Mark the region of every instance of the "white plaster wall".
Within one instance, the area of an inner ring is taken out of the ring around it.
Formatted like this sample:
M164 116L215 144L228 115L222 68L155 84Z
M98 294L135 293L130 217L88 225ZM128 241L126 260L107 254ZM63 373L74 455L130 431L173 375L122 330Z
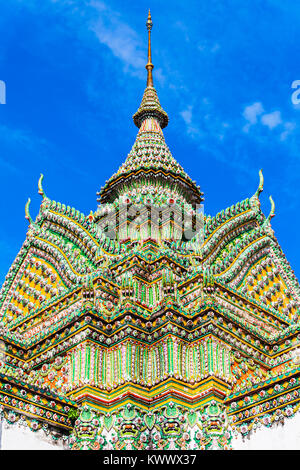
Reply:
M237 438L233 438L232 443L233 450L300 450L300 413L297 413L294 417L286 418L283 425L281 423L274 425L270 428L263 426L252 433L249 438L245 437L244 439L240 436Z
M2 424L2 429L1 450L64 450L61 444L52 443L43 433L39 431L35 432L31 430L27 427L20 427L16 425L9 426L5 424Z

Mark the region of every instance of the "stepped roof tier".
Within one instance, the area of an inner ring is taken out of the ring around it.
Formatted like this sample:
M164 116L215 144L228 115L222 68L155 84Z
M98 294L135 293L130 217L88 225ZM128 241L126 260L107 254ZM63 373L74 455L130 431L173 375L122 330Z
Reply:
M25 421L32 431L41 430L64 446L74 449L226 449L234 446L233 435L250 437L254 430L293 418L300 408L300 290L299 283L276 238L271 225L275 212L274 200L270 197L271 209L267 218L261 210L259 197L264 183L261 170L259 184L255 194L212 216L205 215L203 229L189 240L167 237L110 238L101 227L98 210L87 215L47 197L42 186L43 176L39 179L38 188L42 201L36 220L30 215L30 199L24 211L29 224L25 240L7 275L0 293L0 412L8 427ZM119 171L107 184L101 194L104 201L112 201L119 196L136 199L144 190L146 198L159 188L158 194L175 200L182 198L191 203L201 198L201 194L169 153L162 134L163 116L145 114L142 118L134 150ZM152 87L152 65L148 58L148 90ZM119 207L117 214L121 225L123 214ZM161 149L162 153L158 168L156 160Z
M191 179L173 157L165 141L161 128L157 119L152 117L145 117L142 122L135 142L127 158L116 173L112 176L101 191L99 201L103 204L107 202L112 202L118 197L127 195L133 192L140 180L144 179L147 194L158 194L162 196L169 193L171 191L191 204L199 204L203 199L200 189ZM129 198L131 201L132 197L130 194Z
M136 126L140 128L144 120L148 118L154 118L158 123L161 129L167 126L169 119L167 114L161 107L157 93L153 85L150 85L145 89L141 104L137 112L133 115L133 119Z

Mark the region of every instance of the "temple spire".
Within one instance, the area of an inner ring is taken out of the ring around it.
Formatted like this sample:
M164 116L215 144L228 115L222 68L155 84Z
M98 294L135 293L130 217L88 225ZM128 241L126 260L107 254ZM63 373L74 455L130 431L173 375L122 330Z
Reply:
M157 120L162 130L168 123L168 116L166 112L161 107L157 93L153 85L153 77L152 72L154 67L152 63L151 44L151 30L153 25L150 11L149 9L148 17L146 25L148 32L148 61L146 65L147 75L147 84L142 100L141 104L137 112L133 115L133 119L136 126L140 128L144 120L148 118L153 118Z
M151 52L151 30L153 25L151 15L150 9L149 8L148 18L146 24L146 25L148 32L148 63L146 64L147 74L147 87L151 86L152 88L153 84L153 78L152 71L154 67L152 63Z
M147 197L154 200L153 195L161 201L171 197L166 195L170 191L192 204L199 204L203 199L200 190L174 158L166 144L162 130L168 125L168 116L161 106L157 93L154 87L152 74L153 68L151 50L151 36L152 22L150 10L146 24L148 32L148 60L146 65L147 75L147 83L140 106L133 116L134 123L139 129L135 142L125 161L118 170L106 183L98 194L100 196L98 200L101 204L111 202L122 196L126 201L143 200ZM142 196L140 187L144 188Z

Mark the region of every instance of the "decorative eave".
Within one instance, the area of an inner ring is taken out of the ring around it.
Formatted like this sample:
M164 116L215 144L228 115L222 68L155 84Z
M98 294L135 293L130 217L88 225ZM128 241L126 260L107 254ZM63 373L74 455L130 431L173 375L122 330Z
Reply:
M151 168L138 168L136 170L122 174L110 179L103 188L101 192L97 193L100 197L96 200L102 204L113 201L117 195L118 189L121 185L137 178L138 177L140 178L144 176L148 178L151 176L155 179L161 178L159 179L176 183L182 187L183 191L187 193L190 197L188 202L192 204L200 204L204 200L202 196L203 195L195 185L182 176L166 170L158 168L159 169Z
M59 428L68 432L72 429L72 424L69 418L69 410L77 410L77 404L73 401L66 397L59 395L52 391L47 391L28 383L23 380L19 379L0 373L0 404L8 410L12 410L26 415L31 418L48 423L55 427Z

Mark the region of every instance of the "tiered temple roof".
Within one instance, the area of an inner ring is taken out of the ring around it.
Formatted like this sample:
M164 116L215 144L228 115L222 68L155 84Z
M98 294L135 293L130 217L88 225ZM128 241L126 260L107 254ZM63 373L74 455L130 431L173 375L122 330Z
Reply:
M143 203L147 210L149 205L174 204L193 209L204 198L200 190L171 155L162 132L168 121L167 115L162 109L153 86L150 38L152 23L150 16L147 22L149 41L147 88L134 120L139 129L136 141L127 159L100 192L100 205L96 212L85 215L67 205L50 200L43 191L41 175L38 186L42 201L36 220L31 217L28 202L25 210L29 226L24 244L10 269L0 292L1 339L5 348L0 363L0 401L5 419L10 423L25 415L31 429L41 429L59 436L73 448L159 449L230 448L233 433L250 434L257 424L268 425L295 414L300 405L300 370L298 356L300 341L299 307L300 303L299 284L277 241L271 226L275 208L272 198L270 215L266 218L260 208L259 196L263 188L262 171L258 188L253 196L219 212L215 217L204 216L203 224L191 239L168 237L109 237L102 219L113 209L106 202L114 203L119 226L124 225L122 206L115 201L122 199L127 205ZM136 223L137 231L143 223Z

